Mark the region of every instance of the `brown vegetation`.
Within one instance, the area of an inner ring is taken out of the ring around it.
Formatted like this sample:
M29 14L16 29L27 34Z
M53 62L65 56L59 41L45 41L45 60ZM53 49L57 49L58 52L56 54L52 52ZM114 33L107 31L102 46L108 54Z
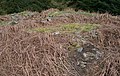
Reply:
M120 74L120 17L114 16L112 16L108 14L100 14L92 13L95 15L88 15L80 13L80 14L76 13L62 14L56 15L52 17L48 17L50 12L59 11L55 9L49 9L51 10L44 11L41 13L36 13L38 12L33 13L17 14L9 15L0 17L0 22L5 22L5 24L2 23L0 27L0 76L119 76ZM57 27L64 24L68 24L68 23L91 24L97 24L101 25L99 28L90 30L86 32L80 31L73 32L69 33L55 33L59 31L52 32L48 32L28 31L36 28ZM92 54L93 59L89 61L89 58L87 58L83 57L88 53ZM83 50L78 50L84 52L79 52L76 50L80 48L80 49L83 48ZM95 59L94 55L97 55L97 52L99 57Z

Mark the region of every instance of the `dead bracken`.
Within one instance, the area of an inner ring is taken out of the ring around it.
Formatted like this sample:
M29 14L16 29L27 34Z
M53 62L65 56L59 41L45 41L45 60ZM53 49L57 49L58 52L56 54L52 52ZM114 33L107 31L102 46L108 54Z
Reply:
M27 11L4 16L0 16L0 76L119 76L120 74L120 17L110 16L112 15L107 14L89 13L80 11L78 12L71 10L60 11L56 9L50 9L48 10L40 12L42 13L35 12L31 12ZM47 19L49 18L50 20Z

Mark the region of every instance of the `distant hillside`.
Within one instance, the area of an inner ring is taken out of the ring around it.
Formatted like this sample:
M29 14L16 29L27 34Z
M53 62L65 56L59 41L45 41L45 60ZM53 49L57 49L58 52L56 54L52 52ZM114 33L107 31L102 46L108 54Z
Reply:
M108 12L115 15L120 15L120 8L119 10L120 4L120 0L0 0L0 14L7 14L11 13L24 11L26 10L35 11L39 11L39 12L46 9L53 8L63 9L69 7L75 8L76 10L80 9L92 12L99 12L101 13Z

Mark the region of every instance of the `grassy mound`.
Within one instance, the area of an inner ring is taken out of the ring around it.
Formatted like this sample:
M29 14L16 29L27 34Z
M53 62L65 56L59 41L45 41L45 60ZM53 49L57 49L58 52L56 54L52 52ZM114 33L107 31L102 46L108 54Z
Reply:
M114 16L112 16L108 14L97 14L93 16L89 16L85 14L78 14L77 12L64 15L62 15L67 13L63 12L59 14L52 14L52 16L48 13L55 12L56 12L56 9L50 9L48 10L41 12L43 13L33 12L29 12L16 13L11 15L0 16L0 70L0 76L119 76L120 74L120 46L119 48L120 42L120 17ZM16 22L14 24L10 23L12 22Z

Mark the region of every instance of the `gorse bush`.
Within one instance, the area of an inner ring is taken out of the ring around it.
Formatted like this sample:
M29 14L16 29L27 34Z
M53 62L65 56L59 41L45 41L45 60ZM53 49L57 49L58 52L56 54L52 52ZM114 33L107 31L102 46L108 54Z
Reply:
M120 4L120 0L71 0L69 4L68 2L68 6L78 9L86 10L91 12L95 12L93 11L102 13L106 12L116 15L120 14L120 8L119 10Z
M84 10L92 12L98 12L102 13L106 12L116 15L120 15L120 8L119 10L120 4L120 0L0 0L0 14L7 14L16 12L20 12L26 10L35 11L39 11L39 12L46 9L53 8L57 8L61 10L68 7L75 8L77 10L81 9Z
M0 3L0 14L7 14L12 13L16 12L14 13L20 12L25 10L36 11L41 11L45 9L51 8L52 4L51 6L51 0L1 0Z

